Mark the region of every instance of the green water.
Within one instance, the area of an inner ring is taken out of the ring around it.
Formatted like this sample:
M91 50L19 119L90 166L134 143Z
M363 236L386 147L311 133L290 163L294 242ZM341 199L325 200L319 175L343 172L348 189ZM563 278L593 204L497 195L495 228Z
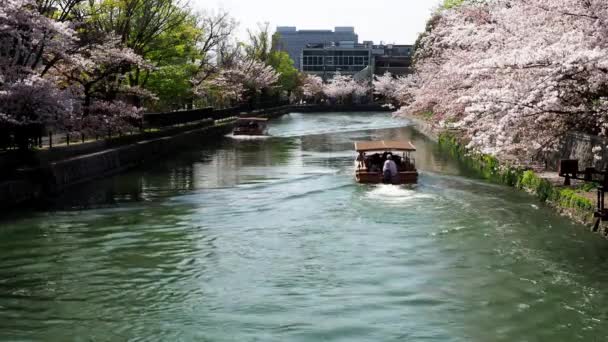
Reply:
M608 243L569 222L524 193L478 180L429 141L406 126L407 122L380 113L338 114L292 114L271 122L271 140L235 140L228 137L212 146L193 140L191 150L130 173L70 189L45 212L14 213L0 223L0 341L603 341L608 340ZM418 187L364 186L354 184L352 141L370 139L410 139L418 146L417 164L422 173Z

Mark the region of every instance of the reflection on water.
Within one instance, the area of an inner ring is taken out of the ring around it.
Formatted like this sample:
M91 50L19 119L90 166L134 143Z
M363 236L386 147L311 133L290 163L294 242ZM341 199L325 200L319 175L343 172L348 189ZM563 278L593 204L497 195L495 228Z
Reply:
M36 212L2 223L0 236L0 340L72 341L255 341L601 341L608 335L607 244L559 217L527 195L473 178L435 145L407 126L406 122L381 113L339 114L292 114L270 123L272 138L249 140L225 138L214 146L193 146L187 151L123 175L74 188L55 201L52 212ZM353 140L396 139L411 140L418 147L417 164L422 173L418 186L356 185L353 180Z

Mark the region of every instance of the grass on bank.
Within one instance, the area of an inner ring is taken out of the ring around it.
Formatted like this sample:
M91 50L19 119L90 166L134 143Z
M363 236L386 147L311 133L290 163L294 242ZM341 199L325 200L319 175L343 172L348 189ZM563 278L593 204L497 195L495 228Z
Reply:
M453 156L464 162L467 166L478 173L483 178L493 182L518 188L534 194L541 202L545 202L562 209L573 211L577 218L585 222L590 222L595 208L594 200L596 184L589 183L574 187L560 186L553 183L549 180L541 177L535 171L512 167L500 163L498 159L492 156L468 151L455 135L448 133L442 133L439 137L439 145Z

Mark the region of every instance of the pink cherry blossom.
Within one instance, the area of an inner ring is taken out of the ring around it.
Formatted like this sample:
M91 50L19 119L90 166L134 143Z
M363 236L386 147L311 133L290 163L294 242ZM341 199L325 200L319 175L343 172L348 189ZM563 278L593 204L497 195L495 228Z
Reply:
M350 100L355 102L359 101L369 93L370 87L366 84L362 82L354 80L353 77L337 73L325 84L323 92L327 97L336 101L339 103L344 104Z
M199 95L203 95L211 89L215 89L219 91L223 97L236 101L244 100L247 93L252 96L272 87L279 80L279 74L270 66L255 60L241 60L231 67L222 69L216 77L210 80L205 82L199 87L196 90Z
M448 123L463 130L470 142L469 147L479 151L496 155L511 155L523 159L534 158L558 149L563 135L572 130L605 135L608 130L608 3L604 0L523 0L519 1L496 0L487 2L465 1L462 6L438 12L432 20L431 30L421 37L420 47L416 53L416 74L396 93L402 106L401 113L418 113L433 111L436 123ZM390 92L391 88L384 79L377 91Z
M304 79L301 87L302 95L307 98L317 98L323 94L324 90L324 83L321 77L314 75L306 75Z

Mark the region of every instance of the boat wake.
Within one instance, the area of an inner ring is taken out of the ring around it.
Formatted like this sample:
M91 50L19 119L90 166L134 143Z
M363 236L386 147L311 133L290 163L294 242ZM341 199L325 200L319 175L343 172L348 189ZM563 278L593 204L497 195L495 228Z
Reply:
M382 202L395 205L411 203L423 200L435 199L434 195L421 193L409 187L385 184L381 184L374 187L371 191L367 192L365 196L368 200L372 200L375 202Z
M349 133L362 131L375 130L398 128L407 127L411 125L409 122L394 122L396 123L374 124L369 123L358 125L351 125L344 127L336 127L329 125L325 127L316 127L298 130L298 129L286 132L282 132L278 129L273 130L271 127L271 132L274 136L282 138L289 138L316 135L334 134L343 133Z
M231 133L227 135L225 135L225 137L236 140L250 141L253 140L266 140L270 138L272 138L272 136L264 136L244 135L236 135L236 136Z

